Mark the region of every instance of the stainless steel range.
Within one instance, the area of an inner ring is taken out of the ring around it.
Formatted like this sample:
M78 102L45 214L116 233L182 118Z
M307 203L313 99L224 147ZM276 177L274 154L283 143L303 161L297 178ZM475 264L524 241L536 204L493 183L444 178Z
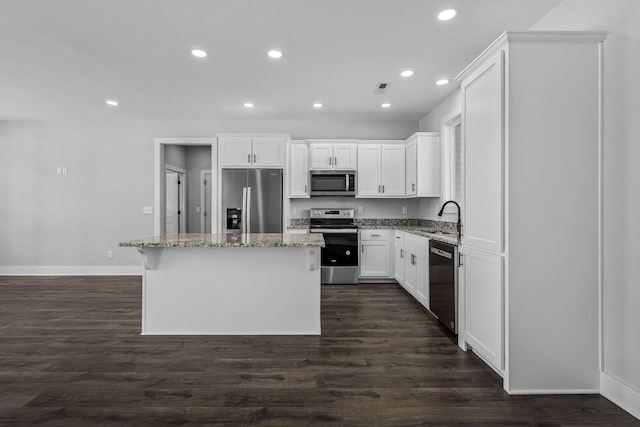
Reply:
M311 208L310 213L310 233L322 233L325 240L325 246L321 252L321 284L358 284L358 230L354 222L354 209L339 209Z

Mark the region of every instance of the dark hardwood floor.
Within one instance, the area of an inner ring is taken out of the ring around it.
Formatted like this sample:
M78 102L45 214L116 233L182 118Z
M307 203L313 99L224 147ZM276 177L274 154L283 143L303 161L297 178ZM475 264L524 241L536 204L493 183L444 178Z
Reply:
M501 389L501 379L472 354L458 349L452 336L395 284L322 287L322 336L195 336L157 337L140 335L141 301L141 280L133 277L0 277L0 425L119 426L176 424L181 425L357 426L466 425L491 426L640 426L640 422L601 396L509 396Z

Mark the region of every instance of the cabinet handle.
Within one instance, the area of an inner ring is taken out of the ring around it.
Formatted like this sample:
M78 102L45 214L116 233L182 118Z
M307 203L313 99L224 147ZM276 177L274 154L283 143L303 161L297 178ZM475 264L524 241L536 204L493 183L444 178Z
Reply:
M405 250L401 249L400 254L400 258L404 258L404 251Z
M415 191L415 183L412 183L412 191Z
M463 254L461 253L459 253L459 267L462 267L463 265Z
M250 163L251 163L251 154L248 154L248 158L247 162Z
M378 192L381 193L381 187L379 184L378 188Z
M382 193L386 192L385 191L385 187L386 186L382 185Z
M334 166L337 166L338 161L337 163L337 157L334 157Z
M364 245L361 245L361 253L365 252L364 251Z
M329 165L332 166L332 157L329 157Z
M370 236L375 237L380 237L380 234L373 234Z
M307 193L308 186L305 184L304 189L304 193Z
M254 164L257 160L257 154L256 156L254 153L253 158Z
M415 265L415 255L413 254L411 254L411 264L414 265Z

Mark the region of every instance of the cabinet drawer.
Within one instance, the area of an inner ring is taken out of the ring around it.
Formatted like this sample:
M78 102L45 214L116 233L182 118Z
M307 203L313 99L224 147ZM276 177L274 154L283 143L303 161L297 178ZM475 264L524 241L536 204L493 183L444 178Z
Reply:
M382 240L386 241L390 240L390 234L391 236L390 230L379 230L360 230L360 239L364 241L367 240Z
M404 242L404 247L406 251L416 254L419 252L426 254L428 253L428 239L424 237L417 236L407 233L406 232Z
M402 247L404 246L405 236L405 232L399 231L400 230L395 230L394 235L394 246Z

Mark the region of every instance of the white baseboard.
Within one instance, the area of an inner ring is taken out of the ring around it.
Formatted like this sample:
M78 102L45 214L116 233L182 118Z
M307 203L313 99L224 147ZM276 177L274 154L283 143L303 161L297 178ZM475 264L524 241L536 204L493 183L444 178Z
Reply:
M137 275L142 275L144 271L143 267L141 266L0 266L0 275L11 276L46 276L85 275L89 276L98 275L122 275L126 276Z
M640 391L634 388L613 376L604 372L600 372L600 391L603 396L635 417L640 419Z
M517 390L506 390L509 395L561 395L584 394L600 394L600 390L596 389L529 389L519 389Z

